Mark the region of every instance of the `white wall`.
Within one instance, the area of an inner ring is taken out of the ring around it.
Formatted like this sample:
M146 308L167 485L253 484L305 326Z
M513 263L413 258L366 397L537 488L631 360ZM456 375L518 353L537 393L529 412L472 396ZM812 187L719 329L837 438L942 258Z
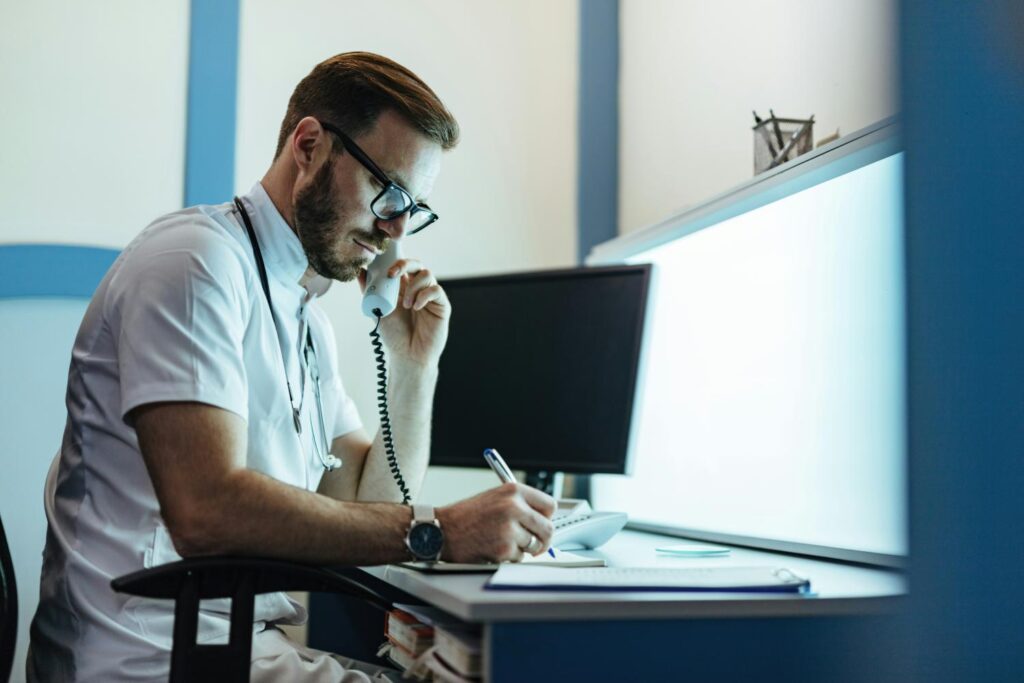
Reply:
M5 131L0 176L0 242L62 242L120 247L157 215L181 207L183 184L189 8L188 0L93 0L85 3L68 0L36 0L28 2L4 1L0 14L0 130Z
M485 4L468 0L349 2L312 0L284 3L268 0L245 0L242 5L236 177L236 190L245 192L265 171L272 159L280 124L292 89L320 61L341 51L368 50L393 58L419 75L440 95L459 121L462 132L461 144L446 155L430 202L442 219L406 244L406 253L420 258L440 277L571 265L575 258L575 191L578 0L536 0ZM368 337L370 321L359 314L357 285L335 285L322 302L336 328L346 384L369 430L377 426L373 358ZM447 502L495 484L491 472L432 468L422 495L424 502Z
M897 112L896 78L896 0L780 0L768 3L751 0L621 0L620 167L620 234L666 219L683 207L699 203L750 178L753 174L752 109L766 118L770 107L781 117L802 118L814 114L816 140L838 129L847 134Z

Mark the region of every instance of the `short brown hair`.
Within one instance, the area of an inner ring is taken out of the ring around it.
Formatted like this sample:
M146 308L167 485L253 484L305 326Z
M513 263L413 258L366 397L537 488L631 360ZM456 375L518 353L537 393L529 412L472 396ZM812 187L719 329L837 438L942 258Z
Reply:
M280 130L275 157L279 156L290 134L304 117L311 116L330 122L354 138L371 129L383 111L391 108L430 139L447 151L457 144L459 135L458 123L431 88L412 72L390 59L369 52L350 52L334 56L317 65L296 87L292 95Z

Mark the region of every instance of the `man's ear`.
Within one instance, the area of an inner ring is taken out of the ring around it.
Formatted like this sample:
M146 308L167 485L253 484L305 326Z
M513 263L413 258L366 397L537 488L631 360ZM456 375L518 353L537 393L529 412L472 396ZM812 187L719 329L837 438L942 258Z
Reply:
M300 174L310 173L311 169L319 166L319 160L329 152L332 142L329 138L329 133L324 129L316 118L308 116L298 122L289 139L289 149Z

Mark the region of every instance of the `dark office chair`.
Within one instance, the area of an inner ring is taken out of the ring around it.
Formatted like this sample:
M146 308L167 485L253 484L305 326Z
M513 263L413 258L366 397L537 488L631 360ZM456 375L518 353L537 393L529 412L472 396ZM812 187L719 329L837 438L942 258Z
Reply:
M175 614L169 683L239 683L249 681L255 594L282 591L309 591L348 594L387 612L395 601L418 601L357 570L324 568L271 559L251 558L208 557L188 559L132 573L112 580L114 591L144 597L175 600ZM231 598L230 638L226 644L196 644L200 599Z
M0 683L7 683L11 671L17 638L18 612L17 590L12 560L3 524L0 518Z

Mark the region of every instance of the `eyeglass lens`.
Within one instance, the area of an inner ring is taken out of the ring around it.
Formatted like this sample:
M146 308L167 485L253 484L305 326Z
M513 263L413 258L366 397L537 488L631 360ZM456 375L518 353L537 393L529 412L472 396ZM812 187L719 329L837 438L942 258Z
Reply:
M408 194L395 185L391 185L376 199L372 207L375 214L386 220L395 218L411 209L406 228L408 233L421 228L433 219L432 213L414 204Z

